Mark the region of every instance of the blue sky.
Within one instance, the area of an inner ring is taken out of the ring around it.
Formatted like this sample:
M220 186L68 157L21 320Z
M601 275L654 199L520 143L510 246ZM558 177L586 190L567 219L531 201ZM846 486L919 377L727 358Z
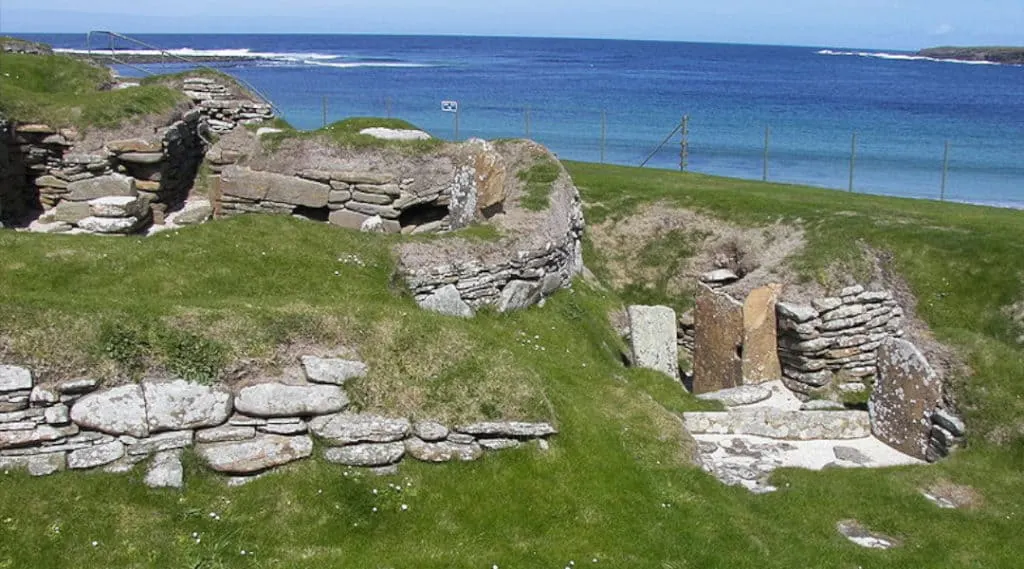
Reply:
M0 0L0 33L81 32L99 29L133 33L339 33L506 35L673 40L902 49L914 49L935 45L1024 45L1024 0L680 0L273 0L132 0Z

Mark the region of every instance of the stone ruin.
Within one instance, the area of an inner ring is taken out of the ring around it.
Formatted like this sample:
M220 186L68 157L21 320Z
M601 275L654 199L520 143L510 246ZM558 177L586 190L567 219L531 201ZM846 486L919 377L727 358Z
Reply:
M699 398L721 402L726 411L684 413L685 426L697 442L702 465L727 484L741 485L755 492L771 491L768 475L778 467L879 466L938 461L964 442L965 426L952 409L941 377L915 345L906 339L902 324L904 312L890 292L851 286L806 305L782 302L783 286L771 285L753 290L741 302L720 288L704 283L698 292L694 309L679 317L667 307L629 307L633 363L679 378L678 367L669 370L664 364L680 350L693 358L692 390ZM655 315L660 322L653 340L649 319ZM867 406L843 404L852 397L867 401Z
M181 487L183 483L182 450L192 447L205 466L228 477L231 484L244 483L274 468L310 457L319 441L324 460L336 464L373 469L382 474L393 472L405 457L428 463L477 460L486 453L513 448L532 442L544 450L557 429L548 423L486 422L447 426L434 421L351 412L344 384L368 373L363 362L307 356L302 358L302 377L263 380L235 387L202 385L173 378L146 378L139 384L99 388L97 380L83 378L54 385L37 385L29 369L0 364L0 469L22 469L37 477L69 469L126 473L142 462L148 462L145 483L152 487Z

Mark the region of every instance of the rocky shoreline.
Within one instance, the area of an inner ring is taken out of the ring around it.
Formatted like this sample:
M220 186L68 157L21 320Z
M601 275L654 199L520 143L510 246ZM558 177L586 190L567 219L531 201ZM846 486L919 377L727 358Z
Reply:
M931 58L963 61L986 62L1014 65L1024 65L1024 47L935 47L918 51L917 55Z

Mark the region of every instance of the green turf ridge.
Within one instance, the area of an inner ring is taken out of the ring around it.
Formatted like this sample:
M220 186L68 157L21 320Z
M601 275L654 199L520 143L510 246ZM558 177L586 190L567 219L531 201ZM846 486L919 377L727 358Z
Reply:
M0 330L17 353L52 362L97 342L100 322L141 323L194 333L258 360L277 343L335 342L358 347L370 365L371 376L350 388L359 406L401 409L410 402L447 417L487 409L551 418L561 430L547 453L532 446L487 456L479 462L438 466L405 461L397 477L376 478L312 459L232 490L188 457L185 492L146 490L140 466L129 476L74 472L41 479L0 472L0 567L184 567L223 568L307 567L528 568L546 567L777 568L1017 568L1024 541L1024 440L1010 436L1024 418L1024 355L999 307L1020 296L1024 227L1020 212L868 196L658 171L569 163L593 222L662 199L740 224L762 225L780 218L805 224L809 247L797 265L812 279L858 239L890 253L920 300L920 312L939 338L960 350L976 372L959 386L971 429L970 447L940 465L873 470L779 471L772 480L781 491L761 497L723 486L689 462L689 445L675 412L709 407L679 390L668 378L621 366L622 344L605 317L623 301L618 293L577 282L573 290L559 292L543 307L504 316L487 311L470 322L423 313L401 289L390 288L392 240L281 217L245 216L145 239L0 234ZM920 496L919 487L941 480L972 485L985 499L975 510L940 510ZM835 522L850 518L902 540L903 547L885 552L859 548L836 534ZM593 265L601 253L589 247L586 260Z
M525 183L524 194L520 201L520 206L529 211L542 211L550 208L550 197L553 185L562 172L558 163L552 158L544 156L532 165L529 169L521 171L517 174L518 179Z
M60 55L46 56L0 53L0 116L23 123L44 123L54 128L73 127L84 130L95 127L113 128L138 117L169 111L186 100L182 93L161 85L147 85L123 90L101 90L111 83L110 70L69 56Z
M275 126L284 132L264 134L260 139L264 147L271 151L277 150L286 141L292 139L318 139L327 141L332 145L359 150L372 149L394 149L404 154L417 155L437 151L446 144L443 140L435 138L424 140L385 140L368 135L360 134L361 130L374 127L408 130L423 130L407 121L398 119L363 117L353 117L332 123L321 129L309 131L303 131L292 128L286 123Z

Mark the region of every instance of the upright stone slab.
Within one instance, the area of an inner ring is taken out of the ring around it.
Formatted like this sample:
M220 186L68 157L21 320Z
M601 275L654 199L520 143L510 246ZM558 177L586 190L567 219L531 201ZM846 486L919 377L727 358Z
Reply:
M678 350L675 311L669 307L659 306L637 306L628 307L631 336L631 346L634 366L661 372L675 379L679 380Z
M742 358L744 334L743 315L743 305L725 293L718 293L706 287L702 287L697 297L694 313L695 326L694 374L693 393L698 394L713 392L736 387L742 384Z
M781 365L778 354L776 306L781 290L781 285L772 284L752 291L747 298L743 307L743 325L742 380L744 384L757 384L780 380L782 376Z
M916 458L925 459L931 431L931 417L941 398L941 381L919 350L911 343L902 339L890 338L883 342L878 351L878 379L868 403L873 434L888 445Z

